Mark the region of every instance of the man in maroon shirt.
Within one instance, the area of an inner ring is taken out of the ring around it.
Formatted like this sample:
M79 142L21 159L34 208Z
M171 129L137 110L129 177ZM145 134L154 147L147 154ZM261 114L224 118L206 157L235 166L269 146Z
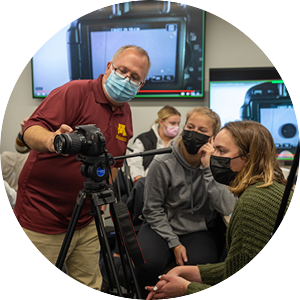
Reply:
M72 81L52 91L49 95L38 107L26 123L23 134L23 140L31 150L28 158L20 175L17 202L14 211L19 222L32 242L51 262L55 264L62 245L63 240L74 209L79 190L84 188L83 184L85 180L80 171L81 163L75 159L77 154L64 156L55 153L53 141L56 135L73 132L76 126L94 124L99 128L105 137L107 150L113 156L119 156L125 154L128 141L133 135L130 105L127 102L134 98L139 89L143 86L150 67L150 61L147 53L140 47L129 45L120 48L108 63L105 73L94 80L78 80ZM102 279L99 267L100 246L94 219L89 213L91 206L88 200L84 206L78 221L74 235L65 260L65 264L68 275L82 283L100 291ZM112 180L116 177L118 167L122 167L123 161L117 161L112 168Z

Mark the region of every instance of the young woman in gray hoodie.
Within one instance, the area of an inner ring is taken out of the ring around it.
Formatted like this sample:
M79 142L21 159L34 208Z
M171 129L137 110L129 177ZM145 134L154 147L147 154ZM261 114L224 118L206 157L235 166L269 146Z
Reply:
M182 265L191 265L217 262L219 258L217 246L217 238L212 229L218 214L227 215L232 213L237 198L223 185L216 182L213 177L209 165L210 156L215 151L212 145L213 139L220 129L220 120L217 114L207 107L196 107L187 114L184 130L174 141L172 147L172 153L158 156L151 163L145 184L143 213L145 220L138 234L138 238L146 263L136 270L141 289L147 285L155 284L159 275L166 271L167 267L173 264Z

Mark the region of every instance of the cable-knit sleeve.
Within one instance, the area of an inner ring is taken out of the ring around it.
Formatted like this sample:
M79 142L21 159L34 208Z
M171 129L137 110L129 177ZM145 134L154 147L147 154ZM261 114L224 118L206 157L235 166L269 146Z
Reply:
M243 207L243 200L241 197L237 202L229 224L227 235L227 248L229 249L227 257L225 262L215 264L199 265L200 275L201 273L202 282L207 285L214 285L218 283L232 275L240 269L247 263L250 261L249 255L244 252L245 241L244 240L244 231L243 216L244 212Z
M227 234L227 247L230 248L225 262L213 264L200 265L198 266L203 284L197 283L192 283L188 286L187 293L188 294L203 290L209 287L217 284L222 281L227 273L233 273L229 269L231 270L236 261L238 263L237 259L239 255L238 252L242 250L242 244L243 246L242 237L243 239L242 230L241 218L240 216L242 207L241 206L241 199L239 199L235 206L230 222ZM228 247L228 243L230 244Z

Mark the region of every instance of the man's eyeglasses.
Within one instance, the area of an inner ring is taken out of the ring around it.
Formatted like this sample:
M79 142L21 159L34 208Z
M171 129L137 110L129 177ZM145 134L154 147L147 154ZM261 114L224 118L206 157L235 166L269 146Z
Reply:
M127 74L120 69L116 68L115 67L112 62L111 64L112 66L116 75L121 78L124 79L128 78L130 83L131 84L137 87L140 87L141 86L143 82L135 79L126 75Z

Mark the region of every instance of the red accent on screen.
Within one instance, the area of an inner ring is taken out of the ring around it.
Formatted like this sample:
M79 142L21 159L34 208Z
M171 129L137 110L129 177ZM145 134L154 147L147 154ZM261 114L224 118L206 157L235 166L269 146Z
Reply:
M194 90L140 90L139 93L147 92L148 93L171 93L186 92L194 92Z

